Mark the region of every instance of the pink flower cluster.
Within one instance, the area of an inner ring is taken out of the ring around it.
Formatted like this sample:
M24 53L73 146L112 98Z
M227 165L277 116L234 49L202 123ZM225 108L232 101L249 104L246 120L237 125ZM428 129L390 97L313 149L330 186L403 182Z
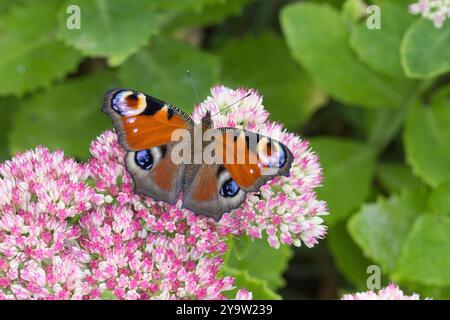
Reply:
M319 216L326 213L326 204L317 200L313 189L321 183L321 171L316 157L309 149L307 143L292 134L283 132L280 125L264 123L268 115L261 106L261 99L256 93L218 118L217 125L222 121L229 125L249 128L268 135L280 134L280 139L294 152L295 160L289 178L276 179L263 187L260 195L250 195L241 207L228 214L218 223L180 208L180 204L172 205L134 194L132 180L125 169L123 160L125 152L117 141L117 136L111 131L105 132L91 143L92 158L83 165L65 157L61 151L51 153L43 146L19 155L0 165L0 299L98 299L112 297L120 299L223 299L228 296L237 299L251 299L252 294L244 289L236 290L233 277L219 276L227 246L226 236L246 234L254 238L261 238L266 233L270 244L276 248L280 243L312 246L327 233ZM243 90L234 91L221 87L212 89L212 96L193 113L197 118L206 107L214 111L243 94Z
M409 296L404 294L402 290L396 285L391 283L386 287L381 289L377 292L372 291L362 292L354 294L345 294L340 300L420 300L420 296L415 293Z
M409 11L413 14L419 14L423 17L431 20L436 28L442 28L446 19L450 19L450 0L419 0L419 1L409 6Z

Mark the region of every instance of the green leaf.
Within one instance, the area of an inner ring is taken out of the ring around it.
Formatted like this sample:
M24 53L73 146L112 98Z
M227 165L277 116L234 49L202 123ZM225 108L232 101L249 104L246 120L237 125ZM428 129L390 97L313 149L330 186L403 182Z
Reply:
M436 187L450 176L450 125L450 109L448 105L442 104L438 104L427 107L416 104L410 110L406 122L403 139L407 158L407 160L412 167L415 174L420 177L428 184L433 187Z
M235 269L247 271L249 275L258 279L266 281L269 288L276 290L284 286L285 282L283 278L283 274L286 270L288 266L288 263L293 254L291 248L287 246L282 246L278 249L271 248L266 239L255 239L247 244L245 255L242 255L241 251L239 256L233 244L237 243L233 241L232 251L237 254L228 254L226 258L225 265Z
M394 274L393 277L396 281L413 281L429 285L446 286L450 286L450 259L448 254L450 251L450 240L449 236L450 228L450 217L446 216L423 215L416 222L405 242L404 246L404 250Z
M104 290L101 295L101 299L104 300L117 300L116 296L114 294L111 290Z
M449 300L450 298L450 286L445 287L439 286L434 286L426 285L418 283L405 282L408 288L410 288L413 292L417 292L420 293L422 299L429 298L436 300Z
M0 98L0 108L2 115L0 118L0 132L3 132L0 135L0 163L10 158L8 143L7 136L7 132L11 131L12 122L12 118L14 114L17 110L19 106L19 100L14 98L8 97L10 98Z
M51 0L43 2L28 2L22 6L14 6L8 14L2 17L0 23L0 96L9 94L20 95L38 88L48 87L54 81L62 78L68 73L74 70L81 59L81 55L75 50L56 40L57 19L56 13L60 3L56 0Z
M353 31L350 43L352 47L356 52L361 60L372 68L389 76L400 78L405 77L400 58L400 47L403 35L407 29L413 22L416 18L403 8L394 3L385 3L380 5L381 13L381 29L374 29L372 30L367 28L365 18Z
M119 77L126 86L141 91L159 98L169 103L183 108L184 111L189 112L193 110L194 104L199 103L196 99L186 72L189 69L198 91L200 100L202 100L208 95L212 86L216 84L219 71L219 64L218 59L214 56L180 42L168 39L158 38L151 47L140 51L119 68Z
M314 0L314 2L321 3L325 3L332 6L337 8L341 8L342 7L345 0Z
M90 142L105 129L112 126L109 117L101 111L104 91L118 85L112 72L105 72L77 80L72 80L56 86L52 89L38 94L25 101L13 119L13 128L10 133L9 139L10 143L10 149L12 153L35 147L40 143L51 149L61 148L68 155L83 159L88 159Z
M408 10L408 6L413 2L410 0L373 0L369 2L371 2L377 5L381 6L387 3L389 4L394 3L401 7L402 9L407 10Z
M436 77L450 71L450 24L446 22L441 29L435 28L432 22L427 19L420 19L409 28L404 37L401 47L401 56L403 67L407 76L413 78L417 78L422 79Z
M327 244L333 257L335 263L341 273L355 286L357 290L366 290L367 286L367 279L369 275L366 268L374 263L367 258L366 258L361 250L354 242L348 233L346 226L346 222L340 222L328 229Z
M330 215L325 217L328 225L332 225L348 216L353 210L358 209L368 195L370 184L374 169L375 155L372 149L361 143L347 139L337 138L328 138L323 137L311 139L311 143L312 149L318 153L324 174L323 187L318 189L319 198L327 201L329 207Z
M396 266L405 241L415 221L420 214L426 210L427 193L423 189L412 192L406 191L398 196L393 196L388 199L381 198L375 203L364 205L361 210L350 219L348 226L350 234L354 240L370 258L381 265L383 273L387 273L393 270Z
M430 100L429 104L431 105L444 104L448 106L450 109L450 84L448 84L440 87L435 90L430 98Z
M237 259L237 260L241 260L245 258L248 254L249 248L252 243L250 237L243 235L245 236L235 237L231 237L229 243L230 241L229 246Z
M380 152L394 139L400 130L404 120L404 118L408 108L404 106L395 108L381 108L369 110L366 113L366 124L365 128L368 142L372 147Z
M365 14L366 10L366 4L361 0L346 0L343 5L342 8L342 13L343 17L351 23L356 22L362 18Z
M407 93L402 100L400 105L395 108L381 108L369 110L366 111L366 128L368 143L379 152L383 151L398 134L401 130L408 111L413 105L418 103L419 99L425 94L432 84L430 81L424 81L420 82L416 81L410 83Z
M280 121L289 127L293 127L307 120L310 115L320 106L324 103L325 97L312 80L296 63L291 57L287 48L281 38L273 34L268 33L257 36L248 36L242 39L229 41L220 51L222 62L222 72L221 79L224 84L233 87L240 87L255 88L264 96L264 104L269 111L273 120Z
M158 21L154 11L154 4L150 1L138 1L116 0L112 1L102 0L77 0L76 5L80 7L81 17L81 24L80 29L69 29L66 25L66 21L69 16L66 12L67 6L74 4L72 0L68 0L62 8L60 15L60 35L65 42L73 46L82 52L85 56L103 57L107 57L109 65L114 66L119 65L139 49L147 44L151 36L157 33L157 29Z
M238 15L242 12L242 9L245 5L254 0L229 0L225 1L221 0L216 0L212 1L207 1L204 3L197 1L196 3L202 3L201 8L185 8L177 6L162 13L162 28L167 31L170 31L188 27L195 27L211 25L219 22L228 17Z
M432 192L429 199L429 205L431 209L435 212L439 214L450 215L450 179L449 179L443 183L434 190Z
M252 276L245 269L244 271L224 266L223 269L226 275L231 276L235 278L235 286L238 287L227 294L228 297L233 297L237 294L238 288L244 288L251 292L254 300L280 300L281 296L277 294L269 288L267 282L263 280L258 279Z
M3 15L9 14L9 9L10 11L12 7L20 5L22 5L28 0L1 0L0 3L0 14L3 18Z
M391 107L399 105L406 89L403 81L393 80L376 73L360 62L349 46L349 33L345 23L338 11L327 5L320 5L312 3L296 3L284 7L281 13L281 22L284 34L293 55L329 94L342 102L352 105L368 107Z
M390 193L397 193L404 189L408 189L413 190L418 188L423 185L420 179L419 179L413 175L411 169L406 165L399 163L393 163L385 162L378 165L376 172L377 178L382 188L386 190Z
M190 9L196 11L201 11L204 6L216 3L222 0L185 0L181 1L177 0L153 0L154 3L157 4L158 8L174 10L186 10Z

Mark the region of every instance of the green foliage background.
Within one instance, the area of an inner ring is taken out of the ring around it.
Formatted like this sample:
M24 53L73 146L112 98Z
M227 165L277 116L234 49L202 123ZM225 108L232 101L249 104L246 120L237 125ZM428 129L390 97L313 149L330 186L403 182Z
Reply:
M71 0L0 0L0 160L8 159L17 152L43 144L53 149L60 148L80 161L87 159L89 142L111 124L100 110L104 91L117 85L145 91L191 112L196 101L186 74L188 68L194 78L201 99L207 96L211 86L219 83L234 87L253 87L261 93L273 120L281 121L290 129L311 140L314 150L318 152L324 169L324 185L319 191L320 197L328 202L331 215L325 219L329 229L327 239L313 249L269 248L264 240L230 239L231 250L228 254L223 272L235 276L238 284L252 290L255 298L336 298L344 292L366 290L367 266L374 264L380 266L383 276L382 286L393 280L407 290L438 298L450 298L450 20L438 31L430 21L408 14L406 0L380 0L365 2L381 6L381 30L368 30L363 0L287 1L283 0ZM66 28L67 6L77 4L81 10L81 30L70 30Z

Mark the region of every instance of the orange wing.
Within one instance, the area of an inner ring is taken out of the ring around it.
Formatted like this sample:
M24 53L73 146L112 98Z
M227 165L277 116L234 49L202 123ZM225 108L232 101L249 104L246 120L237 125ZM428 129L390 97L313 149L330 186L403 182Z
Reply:
M218 142L223 144L222 159L224 166L238 185L246 191L257 191L261 185L278 175L289 175L289 171L293 158L292 154L288 148L283 144L267 137L255 133L233 128L221 128L223 140Z
M224 140L220 142L223 146L222 160L225 167L239 186L244 189L250 189L261 175L261 170L257 163L257 159L256 154L247 147L247 142L244 135L235 135L229 132L223 135Z
M173 131L180 128L189 129L193 124L192 119L186 114L179 109L167 104L162 101L147 95L132 90L124 89L116 89L110 91L105 94L105 99L102 110L110 115L119 137L119 141L122 146L129 151L135 151L147 149L157 146L170 143Z

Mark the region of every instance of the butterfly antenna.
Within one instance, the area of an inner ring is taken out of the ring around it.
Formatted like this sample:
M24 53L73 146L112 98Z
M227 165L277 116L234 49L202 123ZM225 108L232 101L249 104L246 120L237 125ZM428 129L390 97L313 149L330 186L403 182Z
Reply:
M251 95L251 92L248 93L243 97L236 101L232 103L226 107L218 111L218 112L211 116L211 118L220 113L223 111L224 111L230 108L234 105L238 103Z
M198 93L194 82L191 74L189 70L186 71L186 72L190 83L195 95L196 99L196 100L197 105L200 101Z

